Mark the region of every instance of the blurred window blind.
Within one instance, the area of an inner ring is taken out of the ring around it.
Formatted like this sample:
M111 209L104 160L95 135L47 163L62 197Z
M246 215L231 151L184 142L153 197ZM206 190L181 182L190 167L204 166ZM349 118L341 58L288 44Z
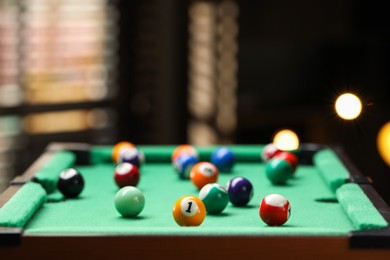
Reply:
M0 193L15 173L31 162L34 153L38 152L50 142L67 140L93 142L98 143L111 137L115 118L110 102L116 95L115 74L117 43L117 10L113 0L0 0ZM86 135L89 139L85 140Z
M197 0L192 0L189 6L189 20L188 29L189 33L188 42L189 49L188 92L188 107L190 118L188 125L188 135L189 143L200 145L233 143L237 122L237 108L236 91L238 86L237 79L238 62L237 58L238 46L238 26L239 6L237 2L233 0L221 0L217 1Z
M111 50L115 47L111 35L114 31L114 13L107 0L21 0L21 36L23 40L21 47L22 59L21 57L22 82L25 88L25 95L26 103L33 104L64 103L94 101L102 100L108 98L113 91L109 88L108 78L110 66L113 59Z
M17 49L18 45L18 8L17 1L5 0L0 0L0 107L7 107L19 105L21 101L21 94L20 87L18 83L18 53Z

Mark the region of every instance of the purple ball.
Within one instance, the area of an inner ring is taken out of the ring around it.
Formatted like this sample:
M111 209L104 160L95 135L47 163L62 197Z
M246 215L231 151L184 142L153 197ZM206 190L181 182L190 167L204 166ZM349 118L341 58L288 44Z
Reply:
M253 196L253 186L249 180L243 177L235 177L230 180L227 184L227 188L229 199L229 200L233 205L238 206L243 206L247 205Z

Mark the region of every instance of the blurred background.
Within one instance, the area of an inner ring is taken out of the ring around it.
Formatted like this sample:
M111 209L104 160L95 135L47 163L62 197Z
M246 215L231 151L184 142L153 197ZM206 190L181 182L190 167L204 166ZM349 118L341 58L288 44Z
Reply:
M390 203L390 150L390 128L387 124L390 120L390 20L383 2L339 0L318 1L300 0L293 1L239 0L82 0L0 0L0 192L7 186L10 179L24 171L51 142L85 142L95 144L111 144L126 139L137 144L264 144L270 142L278 129L292 129L302 142L341 145L352 160L364 174L370 178L381 195ZM337 115L334 107L337 96L350 91L360 98L363 111L355 120L344 120Z

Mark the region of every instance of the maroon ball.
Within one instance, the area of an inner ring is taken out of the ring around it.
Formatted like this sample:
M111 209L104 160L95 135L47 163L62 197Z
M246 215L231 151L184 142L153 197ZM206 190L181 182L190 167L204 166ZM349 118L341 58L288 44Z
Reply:
M116 166L114 176L115 181L117 185L121 188L127 186L137 186L138 183L140 178L140 173L138 167L130 163L121 163Z

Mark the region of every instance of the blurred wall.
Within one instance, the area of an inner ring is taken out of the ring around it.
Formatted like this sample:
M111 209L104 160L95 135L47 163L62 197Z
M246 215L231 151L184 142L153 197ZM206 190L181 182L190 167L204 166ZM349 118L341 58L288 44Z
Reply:
M382 2L334 0L324 2L303 0L293 1L263 1L243 0L238 2L240 7L239 64L238 112L237 143L269 142L274 131L280 128L287 127L296 130L303 142L309 142L341 145L359 168L367 175L371 177L379 191L389 200L390 196L387 188L390 183L390 167L384 163L379 154L376 145L377 134L381 126L390 120L390 102L389 75L390 19ZM347 123L336 116L333 106L338 95L347 91L354 92L361 97L363 104L363 114L356 120Z
M390 200L387 187L390 182L390 170L380 157L376 145L376 137L381 126L389 120L389 70L390 22L384 4L365 1L331 0L326 2L303 0L292 1L220 0L150 1L119 1L119 8L121 15L120 86L123 94L120 98L121 138L134 140L139 143L151 143L158 144L191 142L200 143L244 143L249 144L270 142L274 132L281 128L291 128L297 132L302 142L309 142L340 145L364 173L372 178L380 193ZM224 22L230 14L232 27L237 26L239 32L231 37L232 50L237 50L228 62L236 64L237 69L230 71L235 98L230 102L225 102L225 106L230 106L231 116L234 127L233 131L223 131L218 124L218 97L222 96L227 88L219 84L219 78L223 78L224 53L219 50L225 36L221 32ZM338 95L347 91L355 92L363 99L363 114L356 120L347 123L336 116L334 109L334 103ZM194 109L194 93L201 94L199 99L210 103L195 103L200 106L211 107L205 117L199 118L198 110ZM228 3L238 8L238 13L223 11ZM204 82L197 88L191 88L199 82ZM194 119L203 124L193 124ZM194 66L194 60L201 63Z

